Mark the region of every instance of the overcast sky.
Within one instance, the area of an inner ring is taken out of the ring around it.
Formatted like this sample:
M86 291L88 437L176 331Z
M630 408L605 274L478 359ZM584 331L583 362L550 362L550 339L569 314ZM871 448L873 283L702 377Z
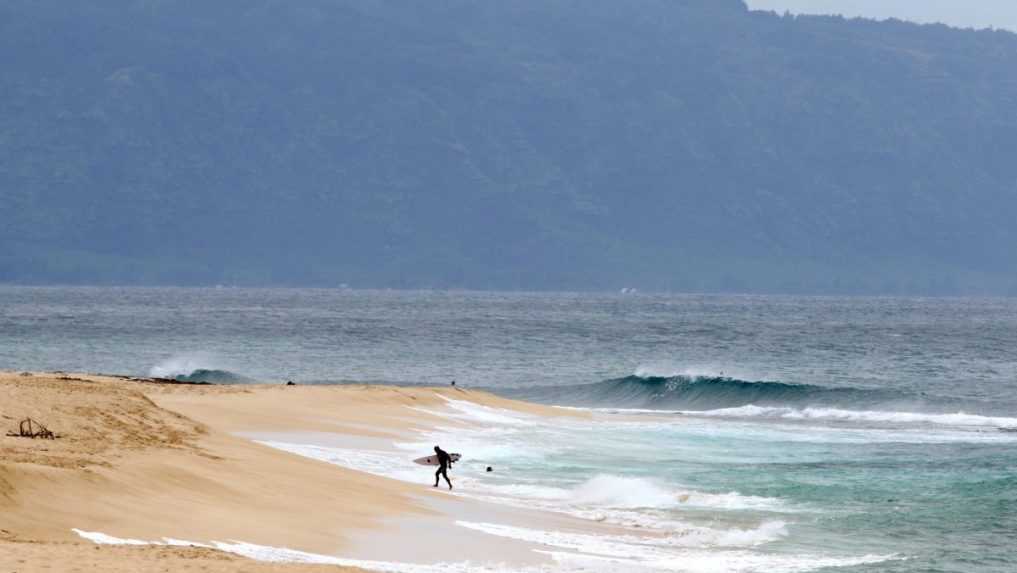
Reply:
M846 16L860 16L883 19L892 17L921 22L943 22L954 26L984 28L988 27L1003 28L1017 31L1017 0L746 0L750 8L801 13L842 14Z

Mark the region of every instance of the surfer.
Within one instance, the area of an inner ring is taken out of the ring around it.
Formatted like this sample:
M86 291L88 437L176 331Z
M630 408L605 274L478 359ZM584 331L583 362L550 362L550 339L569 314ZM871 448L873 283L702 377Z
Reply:
M452 484L447 474L447 470L453 463L451 456L437 445L433 447L438 459L438 469L435 474L435 482L434 487L438 487L440 476L444 478L450 490L452 489Z

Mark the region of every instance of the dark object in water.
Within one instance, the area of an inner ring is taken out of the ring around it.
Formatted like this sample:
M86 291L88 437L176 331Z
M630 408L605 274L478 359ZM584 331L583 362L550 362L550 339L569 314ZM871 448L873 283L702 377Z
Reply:
M289 381L287 381L286 386L295 386L296 384L291 380Z
M43 424L30 418L26 418L19 423L19 429L18 433L9 432L6 436L29 438L34 439L39 438L52 440L59 437L51 431Z
M489 472L493 472L493 468L491 466L487 466L486 471Z
M452 381L451 382L451 386L456 386L456 381L454 380Z

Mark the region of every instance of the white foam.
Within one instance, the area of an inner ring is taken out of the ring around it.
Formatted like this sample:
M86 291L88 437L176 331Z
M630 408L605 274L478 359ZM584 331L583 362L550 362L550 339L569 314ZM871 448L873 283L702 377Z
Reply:
M482 424L495 424L507 426L535 426L538 422L538 418L524 413L486 406L467 401L457 400L442 396L445 400L449 409L437 410L415 407L409 408L446 418Z
M230 370L222 365L220 360L208 352L189 352L175 355L158 363L150 368L149 376L161 378L173 378L180 375L186 376L197 370L204 369Z
M669 534L679 531L686 535L698 529L712 539L723 538L726 530L705 530L681 520L681 509L702 509L736 511L755 510L770 513L796 513L803 510L796 507L787 507L781 500L741 495L737 493L715 494L672 488L650 482L650 489L637 478L617 479L613 476L599 476L572 489L532 484L493 484L480 479L465 479L458 494L483 501L527 509L536 509L570 515L588 521L610 524L643 532L661 532ZM637 491L633 495L617 493L632 479L638 480L633 486ZM737 535L743 529L732 529Z
M687 415L714 417L755 418L775 418L795 420L820 420L906 424L928 424L961 427L988 427L1017 428L1017 418L984 416L960 412L951 414L933 414L906 412L878 411L858 411L833 408L809 407L803 408L781 407L765 407L753 405L747 405L742 407L703 411L682 411L678 412Z
M191 546L216 549L263 562L318 564L360 568L368 570L395 573L468 573L472 572L505 573L516 571L527 573L543 573L562 570L546 566L518 568L499 564L477 564L469 562L446 562L431 564L421 564L350 559L306 552L286 548L260 545L239 541L213 541L207 544L166 538L161 541L144 541L135 539L119 538L101 533L72 529L80 536L97 544L116 545Z
M515 430L503 430L498 428L471 430L466 433L456 429L439 428L424 435L422 440L398 442L393 444L395 448L407 452L412 452L413 458L429 454L435 444L440 444L451 452L468 453L469 459L482 459L490 461L505 460L518 460L522 458L543 459L550 449L528 447L513 438Z
M538 530L495 524L458 521L459 526L493 535L546 546L546 552L560 564L571 564L585 570L600 571L640 571L655 570L720 573L738 573L761 572L797 573L831 567L838 567L882 562L896 557L870 555L855 557L767 554L735 549L707 549L700 547L697 539L694 548L686 547L688 539L680 536L662 538L623 536L602 536L571 532ZM777 531L783 530L783 524L776 523L767 529ZM743 542L758 532L742 533Z
M744 552L722 552L718 553L698 552L687 552L675 557L647 560L637 569L619 560L555 551L547 551L560 564L572 564L584 571L600 571L625 572L650 570L689 573L802 573L836 567L847 567L872 564L898 559L897 556L868 555L857 557L842 557L799 555L763 555Z
M210 548L213 546L210 545L171 538L163 537L163 543L168 546L181 547L195 547Z
M166 538L162 541L147 541L125 538L118 538L101 533L73 529L79 536L99 544L116 545L195 546L215 549L263 562L319 564L344 566L391 573L548 573L609 572L628 571L635 573L658 570L729 572L736 573L765 569L750 569L726 566L731 554L719 553L710 558L707 554L669 555L662 547L668 546L665 541L652 541L645 545L629 544L639 539L620 536L603 539L594 536L534 530L489 524L458 522L461 526L490 534L529 542L566 551L543 551L555 559L552 565L522 566L497 563L449 562L426 564L361 560L311 553L287 548L261 545L234 540L200 543ZM847 560L812 559L812 566L792 569L779 567L766 569L776 571L806 571L836 564L848 564ZM696 562L701 564L710 559L712 565L711 569L690 569L683 566L691 555L697 555ZM809 557L797 557L804 564L810 563ZM771 559L760 565L780 565ZM748 559L742 555L736 555L742 561ZM850 563L862 562L856 559Z
M285 548L266 546L236 541L229 542L213 542L213 546L220 550L263 562L300 563L330 565L353 567L376 571L396 573L438 573L442 572L463 573L470 571L497 571L497 568L491 569L475 566L467 562L455 563L420 564L358 560L311 553Z
M709 493L691 490L678 492L678 496L683 505L687 506L718 509L733 510L778 511L788 511L786 506L780 499L742 495L737 492L719 493Z
M667 511L686 508L707 508L716 510L786 512L790 510L778 499L742 495L736 492L708 493L667 484L646 478L600 474L578 484L549 481L547 477L531 482L500 483L487 477L481 471L468 467L459 471L457 494L489 502L523 508L533 508L567 514L589 520L648 529L666 529L681 526ZM424 483L431 479L430 472L413 463L402 451L427 452L429 442L395 444L399 448L392 450L349 449L282 442L260 441L265 445L303 456L348 468L411 483ZM488 440L482 439L475 443L464 443L466 456L478 456ZM519 460L521 446L503 446L507 450L496 453Z
M669 362L643 363L634 370L633 375L642 378L673 378L677 377L698 378L732 378L742 380L762 380L768 378L764 376L759 376L737 368L711 366L705 365L679 366Z
M294 454L354 470L409 482L420 482L421 466L414 464L411 459L396 452L365 449L367 448L353 449L274 441L257 441L257 443Z
M599 475L578 486L572 493L572 502L587 505L597 505L607 507L636 508L652 508L672 506L678 504L678 499L675 495L652 481L641 478Z
M528 501L533 500L555 501L562 502L566 501L570 498L571 493L568 489L544 485L523 483L507 484L496 484L484 483L478 485L484 489L484 491L497 495L524 499Z
M681 506L688 506L735 510L779 510L783 504L778 499L742 495L736 492L720 493L708 493L692 490L676 489L645 478L604 475L598 475L577 487L572 493L569 501L583 505L593 505L611 508L671 508Z
M755 528L739 529L720 529L696 526L675 522L663 536L653 533L646 535L597 535L554 531L550 532L488 523L476 523L461 521L457 525L519 540L535 542L597 554L611 554L617 556L640 557L643 547L672 548L754 547L778 540L787 535L786 523L780 521L766 522ZM605 553L604 547L610 547Z
M94 543L102 545L148 545L153 543L141 540L126 538L119 538L104 534L100 532L93 532L85 531L74 528L72 530L80 536Z
M498 524L461 521L457 521L456 525L469 529L483 532L488 534L560 549L565 549L593 555L630 559L637 559L660 554L660 549L650 544L642 545L644 539L626 536L603 536L555 530L551 531L525 528Z
M704 546L712 545L725 546L757 546L786 537L788 533L785 522L777 520L762 523L759 527L752 529L731 529L718 531L711 529L701 528L696 530L696 544ZM709 535L710 539L701 539Z

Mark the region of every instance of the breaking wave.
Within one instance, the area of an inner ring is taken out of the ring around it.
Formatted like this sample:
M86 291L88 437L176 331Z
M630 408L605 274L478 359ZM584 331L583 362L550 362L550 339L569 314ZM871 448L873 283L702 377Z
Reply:
M750 405L734 408L713 410L702 412L689 412L697 415L736 418L774 418L796 420L824 420L848 422L888 423L897 424L928 424L948 426L975 427L995 427L1009 431L1017 429L1017 417L986 416L961 412L953 413L935 414L911 412L883 411L861 411L832 408L820 408L812 407L800 408L778 407L763 407Z
M915 424L1017 428L1017 419L1009 412L990 414L995 410L989 403L897 390L857 387L833 387L772 381L752 381L722 376L700 375L642 376L638 374L596 383L561 387L539 387L519 391L517 397L565 406L575 406L605 409L667 411L696 415L737 418L761 418L866 423Z
M251 379L236 373L227 370L207 369L197 369L187 374L179 374L171 378L181 382L200 382L224 384L250 382Z
M829 387L768 381L748 381L730 377L701 375L651 376L633 375L591 384L555 388L545 387L527 390L527 397L544 401L562 401L562 405L683 410L709 410L754 405L774 406L839 405L856 406L907 400L916 398L896 391L849 387Z
M170 379L182 382L224 384L251 382L252 379L227 369L213 366L217 361L215 358L205 353L194 353L174 356L152 367L149 371L151 377Z

